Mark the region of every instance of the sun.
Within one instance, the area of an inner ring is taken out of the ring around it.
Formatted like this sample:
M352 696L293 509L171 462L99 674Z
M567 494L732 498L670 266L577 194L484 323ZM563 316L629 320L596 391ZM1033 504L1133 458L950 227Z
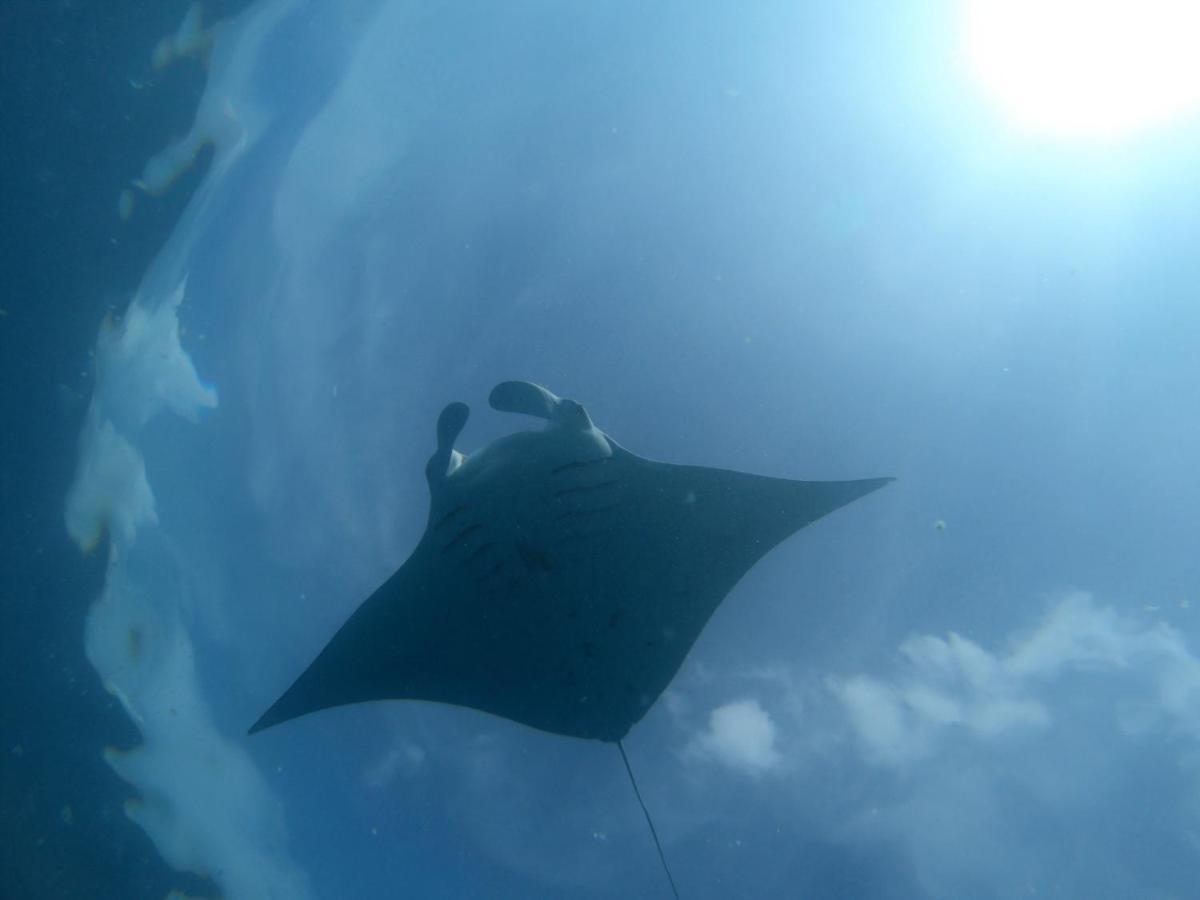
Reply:
M1067 138L1120 138L1200 111L1200 0L965 0L963 37L966 60L976 80L1018 128L1029 132Z

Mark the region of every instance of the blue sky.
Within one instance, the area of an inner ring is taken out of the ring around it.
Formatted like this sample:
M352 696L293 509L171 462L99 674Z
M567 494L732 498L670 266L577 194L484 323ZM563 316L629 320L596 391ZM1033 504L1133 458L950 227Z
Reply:
M784 3L702 14L692 6L368 3L333 7L275 2L220 26L194 131L158 162L209 139L214 161L130 308L98 347L99 374L68 517L81 541L105 523L115 538L105 597L90 614L88 655L145 733L144 748L113 768L148 798L140 822L170 863L211 872L230 896L362 895L629 896L663 891L662 874L614 748L541 734L473 712L416 704L379 704L317 715L246 741L243 732L366 593L404 559L425 524L424 466L438 409L457 398L477 410L462 441L468 451L512 427L482 404L494 382L524 377L585 403L599 427L646 456L809 479L898 475L899 483L805 531L770 555L725 601L669 690L626 742L684 896L1170 896L1186 892L1197 856L1200 572L1189 544L1196 529L1196 284L1195 120L1115 141L1066 140L1018 131L968 78L955 4L841 5L836 13Z

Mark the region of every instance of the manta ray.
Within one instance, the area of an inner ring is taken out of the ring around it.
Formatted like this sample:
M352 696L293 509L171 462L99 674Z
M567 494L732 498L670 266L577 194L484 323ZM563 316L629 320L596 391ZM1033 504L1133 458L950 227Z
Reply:
M555 734L617 743L632 780L622 740L662 694L719 604L759 559L787 537L823 516L889 483L890 477L847 481L799 481L646 459L631 452L595 426L583 406L532 383L510 380L496 386L488 399L493 409L544 419L543 430L512 433L468 456L453 447L468 421L469 408L458 401L445 407L436 424L436 448L425 468L431 498L426 530L408 560L360 605L303 673L252 726L251 733L330 707L376 700L404 699L440 702L480 710Z

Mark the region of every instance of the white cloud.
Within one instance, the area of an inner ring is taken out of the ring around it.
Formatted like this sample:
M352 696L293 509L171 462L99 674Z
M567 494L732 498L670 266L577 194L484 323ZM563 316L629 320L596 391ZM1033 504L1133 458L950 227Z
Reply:
M1177 835L1193 831L1197 818L1194 738L1200 731L1200 663L1178 628L1098 604L1085 592L1064 595L1029 629L992 649L959 635L914 637L904 642L892 671L829 680L832 723L842 715L857 753L846 754L848 764L859 758L878 773L900 773L870 806L853 817L849 832L864 839L901 843L925 894L933 896L1010 896L1053 888L1081 895L1149 896L1148 884L1184 884L1194 851ZM1145 840L1147 827L1154 831L1155 852L1144 857L1113 850ZM1153 822L1128 814L1131 795L1154 808ZM1092 848L1084 861L1064 868L1060 862L1085 845Z
M924 737L909 720L910 716L898 691L880 681L864 676L856 676L844 681L830 679L830 689L841 702L851 725L863 745L865 755L875 761L899 764L923 755L927 746Z
M1125 669L1129 664L1129 654L1142 640L1134 623L1119 618L1115 610L1109 607L1097 607L1087 593L1075 592L1065 598L1050 611L1032 633L1017 643L1013 651L1004 661L1005 668L1014 678L1051 678L1057 676L1065 666Z
M900 646L901 670L888 679L863 674L829 681L830 689L844 710L864 757L877 764L900 765L929 756L955 729L981 741L1022 729L1038 731L1053 726L1053 686L1069 671L1125 675L1142 698L1112 703L1113 722L1126 731L1143 729L1156 718L1169 717L1177 730L1200 733L1200 660L1190 654L1179 631L1163 623L1148 625L1120 615L1113 608L1097 606L1088 594L1077 591L1060 600L1028 634L1012 643L1008 653L991 652L959 634L914 636Z
M1146 885L1164 884L1163 897L1187 882L1194 858L1193 833L1200 834L1200 769L1194 741L1200 730L1200 659L1179 627L1099 603L1083 591L1062 595L1011 636L977 640L959 633L912 635L877 669L826 676L794 667L781 670L685 671L665 703L671 725L687 738L685 759L757 773L755 758L770 758L772 778L754 787L755 826L746 824L747 785L722 767L693 765L679 771L672 811L713 840L742 828L757 834L788 834L798 844L818 834L852 858L879 861L881 878L912 877L912 890L895 896L1007 896L1067 889L1081 896L1147 896ZM1125 854L1120 847L1153 844L1153 852ZM1153 816L1129 815L1131 800Z
M751 775L757 776L774 769L780 764L782 757L776 747L776 727L770 716L755 699L745 699L717 707L710 715L707 730L695 738L689 748L691 752L700 754Z

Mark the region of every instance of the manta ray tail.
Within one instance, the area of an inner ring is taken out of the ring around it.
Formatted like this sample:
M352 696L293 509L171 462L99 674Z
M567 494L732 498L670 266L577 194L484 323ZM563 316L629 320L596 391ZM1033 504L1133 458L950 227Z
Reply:
M643 812L647 822L666 876L669 882L675 900L679 900L680 896L671 872L668 865L652 819L642 797L621 740L616 741L623 762L630 779L634 792Z

